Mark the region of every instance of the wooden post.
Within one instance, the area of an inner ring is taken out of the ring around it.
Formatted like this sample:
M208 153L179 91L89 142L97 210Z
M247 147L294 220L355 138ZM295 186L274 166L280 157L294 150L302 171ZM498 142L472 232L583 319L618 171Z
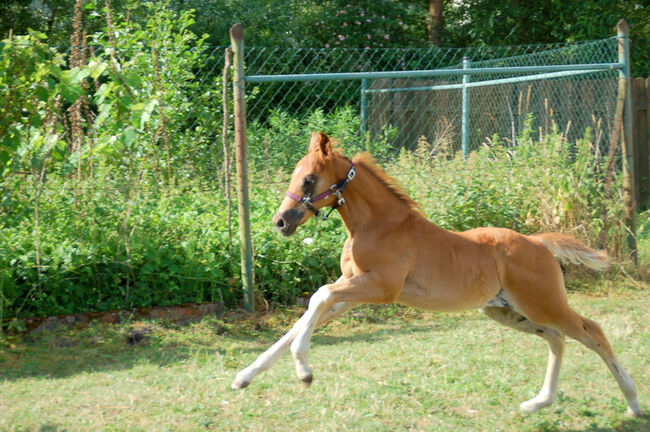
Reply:
M241 250L241 272L245 298L245 306L247 311L254 312L252 244L251 238L248 185L248 159L245 104L244 45L244 30L242 25L237 23L230 30L230 36L233 55L233 85L236 157L236 167L238 182L238 196L239 226Z
M618 53L618 60L625 66L619 72L619 80L624 81L625 91L624 114L622 141L621 147L622 151L623 180L624 222L628 229L627 242L628 248L636 265L637 261L636 228L636 200L633 165L634 157L633 153L632 114L631 87L631 78L629 52L629 24L623 19L617 23Z
M232 231L232 223L231 225L232 215L231 188L230 181L230 153L228 143L228 127L229 123L228 100L228 77L230 72L230 68L232 64L231 59L232 52L230 48L226 48L224 54L224 68L222 76L222 108L223 113L222 130L223 164L224 174L224 181L225 195L227 203L228 232L229 246L229 255L231 258L233 254Z
M634 120L634 132L633 142L635 146L634 150L635 162L634 168L636 184L636 200L640 211L646 210L650 209L650 157L649 153L650 147L650 78L637 78L633 80L632 93L633 108L635 113Z
M619 139L622 133L624 126L623 122L625 95L625 81L619 79L616 105L613 123L609 141L609 150L607 167L605 172L604 189L604 198L603 207L601 215L601 219L603 224L599 238L599 247L604 248L607 244L607 232L609 228L609 220L607 210L607 205L612 196L612 186L616 162L616 156L618 152L619 144Z

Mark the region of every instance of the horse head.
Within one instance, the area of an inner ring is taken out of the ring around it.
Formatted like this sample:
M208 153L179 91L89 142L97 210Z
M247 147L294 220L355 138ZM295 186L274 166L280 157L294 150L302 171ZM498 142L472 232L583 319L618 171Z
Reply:
M354 164L351 169L349 160L334 150L333 144L328 135L322 132L313 132L307 153L298 163L292 174L290 183L285 197L273 219L273 223L278 231L286 236L292 235L296 229L314 215L326 219L329 214L322 216L320 209L327 207L338 207L344 203L342 195L348 183L354 176ZM341 169L348 170L348 174L341 181ZM341 165L344 160L347 165Z

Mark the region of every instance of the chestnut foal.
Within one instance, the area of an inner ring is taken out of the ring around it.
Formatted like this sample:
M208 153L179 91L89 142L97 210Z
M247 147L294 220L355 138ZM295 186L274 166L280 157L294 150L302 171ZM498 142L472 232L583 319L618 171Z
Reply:
M606 268L607 259L604 253L591 250L569 235L551 233L526 236L507 229L495 228L479 228L459 233L446 231L427 220L420 212L416 203L409 198L386 173L376 166L368 154L359 155L352 161L335 150L327 134L313 132L308 153L298 164L293 173L287 194L272 221L283 235L289 236L313 215L319 216L323 207L334 207L340 214L348 234L341 256L342 275L336 282L321 287L311 297L307 311L284 336L246 368L238 373L232 387L237 389L246 387L256 375L272 366L289 348L294 358L298 377L309 385L313 376L307 360L310 339L315 328L357 305L365 303L384 304L396 302L414 307L439 311L457 311L477 307L489 317L506 326L541 337L548 342L550 351L544 383L538 396L519 405L522 410L532 412L549 405L555 400L566 335L579 341L600 355L615 378L627 401L627 414L641 416L634 382L618 361L598 324L578 314L568 306L561 269L555 256L596 269Z

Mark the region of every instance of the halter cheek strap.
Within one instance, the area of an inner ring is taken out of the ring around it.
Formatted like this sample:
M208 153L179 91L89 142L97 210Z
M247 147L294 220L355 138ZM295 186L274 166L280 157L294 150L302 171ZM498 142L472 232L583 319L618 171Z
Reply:
M335 209L345 204L345 200L342 196L350 181L354 179L356 172L354 163L353 163L345 178L337 184L334 184L326 191L313 197L309 196L305 196L301 197L288 191L286 192L286 196L298 202L315 214L315 216L325 221ZM337 204L325 215L313 206L313 203L327 198L334 194L337 198Z

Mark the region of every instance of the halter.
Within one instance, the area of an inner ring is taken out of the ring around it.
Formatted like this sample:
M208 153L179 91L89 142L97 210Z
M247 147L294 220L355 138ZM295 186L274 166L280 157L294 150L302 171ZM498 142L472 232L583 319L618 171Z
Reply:
M301 197L288 191L286 192L286 196L298 202L315 214L316 217L322 220L327 220L331 213L336 209L346 203L345 200L342 196L350 181L354 179L356 172L354 163L353 163L345 178L338 183L331 185L327 191L313 197L309 196L305 196ZM329 197L331 195L335 195L337 198L337 204L326 214L324 214L313 206L313 203L320 201Z

